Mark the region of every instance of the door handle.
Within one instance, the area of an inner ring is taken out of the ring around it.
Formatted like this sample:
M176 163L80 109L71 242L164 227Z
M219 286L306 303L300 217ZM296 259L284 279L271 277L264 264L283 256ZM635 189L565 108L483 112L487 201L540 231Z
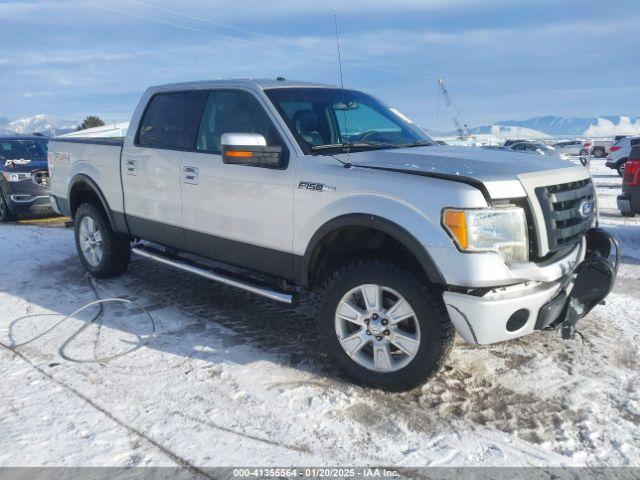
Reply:
M137 165L136 161L131 159L127 159L125 163L126 174L131 175L137 175Z
M199 183L199 179L198 168L189 166L184 166L182 172L182 178L184 183L197 185Z

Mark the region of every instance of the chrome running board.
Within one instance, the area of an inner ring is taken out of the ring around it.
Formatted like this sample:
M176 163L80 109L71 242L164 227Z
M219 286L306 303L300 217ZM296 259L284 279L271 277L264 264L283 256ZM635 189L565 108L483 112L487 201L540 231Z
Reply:
M241 289L248 292L273 300L283 303L290 304L294 304L294 294L280 291L244 281L220 274L199 266L189 261L164 255L163 252L144 246L139 245L132 248L132 253L184 271L186 271L225 285Z

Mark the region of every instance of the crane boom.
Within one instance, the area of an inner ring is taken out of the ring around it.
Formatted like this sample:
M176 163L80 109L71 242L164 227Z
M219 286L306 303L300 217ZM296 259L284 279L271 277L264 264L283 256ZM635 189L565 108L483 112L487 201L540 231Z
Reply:
M453 124L457 131L458 137L461 140L467 140L470 136L467 125L461 121L460 117L461 117L460 113L454 104L444 83L443 77L437 77L437 82L441 92L445 104L450 111L451 116Z

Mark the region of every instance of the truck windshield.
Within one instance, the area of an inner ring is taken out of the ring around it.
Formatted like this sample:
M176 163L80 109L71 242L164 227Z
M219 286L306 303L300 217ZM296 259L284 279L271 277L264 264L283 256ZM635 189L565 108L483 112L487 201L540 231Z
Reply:
M3 164L9 160L46 160L47 156L47 146L46 141L20 140L0 140L0 160Z
M431 145L433 143L430 137L397 110L384 105L372 97L361 92L331 88L275 88L264 91L291 130L305 154L329 154L346 150L360 150L394 148Z

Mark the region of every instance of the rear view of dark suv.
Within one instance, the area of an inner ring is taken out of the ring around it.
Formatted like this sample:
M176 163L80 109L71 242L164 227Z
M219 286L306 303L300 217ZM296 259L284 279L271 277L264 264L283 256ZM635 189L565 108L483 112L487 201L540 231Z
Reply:
M49 195L50 195L49 177L47 165L47 138L39 136L31 136L19 135L17 136L0 136L0 222L12 219L15 215L30 213L47 213L51 211Z

